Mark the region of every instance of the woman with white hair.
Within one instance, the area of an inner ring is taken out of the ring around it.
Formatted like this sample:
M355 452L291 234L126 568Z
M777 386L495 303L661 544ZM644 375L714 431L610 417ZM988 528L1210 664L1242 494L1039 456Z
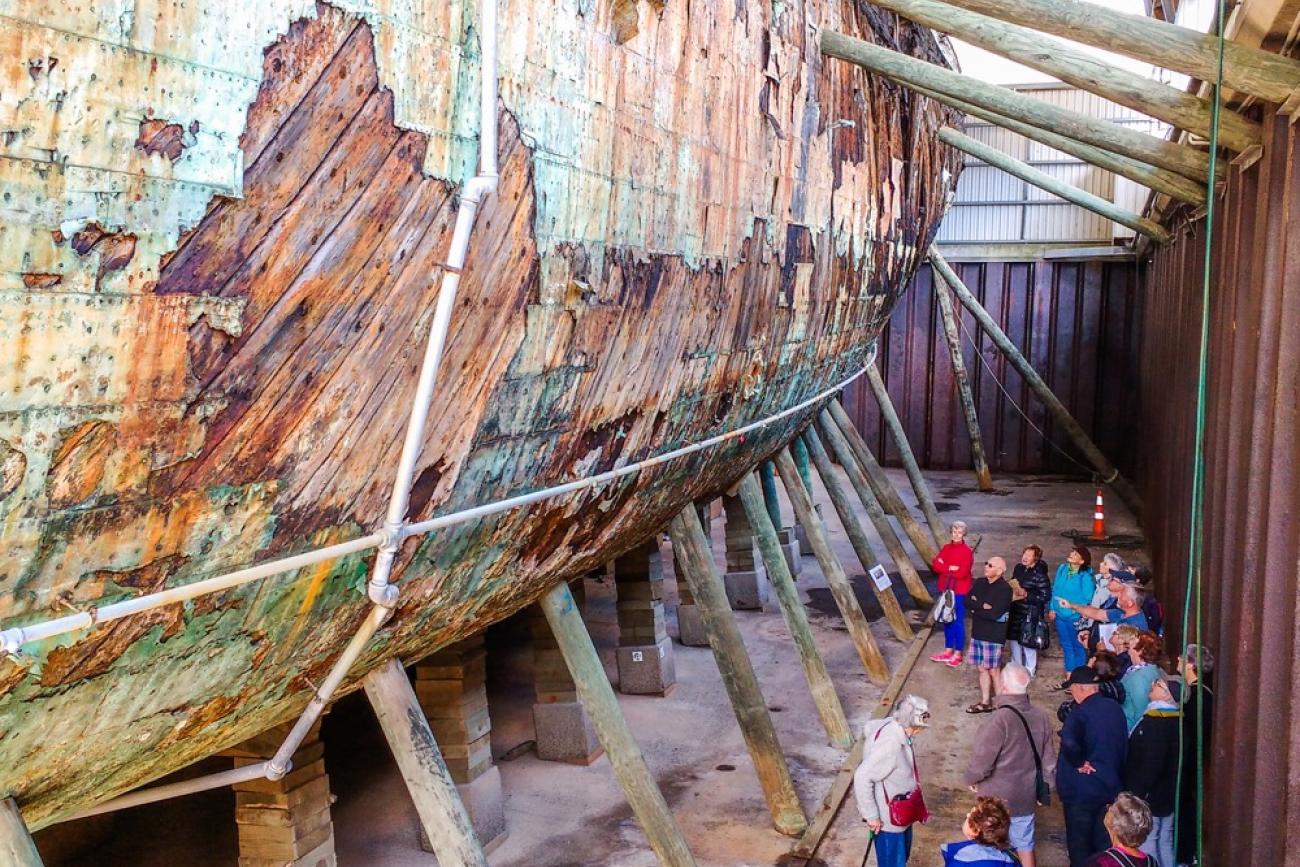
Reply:
M873 720L865 725L863 758L854 775L855 798L860 815L874 836L874 844L879 867L904 867L911 853L912 824L928 818L921 792L913 742L915 736L929 726L928 702L923 698L910 694L902 697L885 720Z
M938 578L938 590L941 594L951 590L954 596L954 620L944 626L945 650L930 657L931 661L947 664L950 668L959 668L962 663L962 655L966 645L965 618L965 603L973 583L974 551L966 544L967 524L959 520L953 522L950 528L950 541L941 548L931 565Z

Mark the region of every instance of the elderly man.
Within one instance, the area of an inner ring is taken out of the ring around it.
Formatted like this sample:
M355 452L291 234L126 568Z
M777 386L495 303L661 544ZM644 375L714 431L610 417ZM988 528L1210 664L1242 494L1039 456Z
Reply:
M978 669L981 701L967 708L967 713L985 713L993 711L992 696L996 691L1003 647L1007 637L1009 614L1012 602L1012 588L1003 577L1006 571L1006 563L1003 558L994 556L984 564L983 575L974 581L969 594L967 603L972 616L972 637L968 654L968 661Z
M1072 671L1065 684L1077 705L1066 718L1061 733L1060 752L1056 767L1057 790L1062 802L1066 827L1066 843L1071 867L1082 867L1094 853L1104 850L1110 843L1102 822L1107 807L1121 791L1123 769L1127 755L1128 728L1123 708L1118 703L1098 696L1099 680L1096 672L1088 666L1079 666Z
M995 711L977 732L964 782L979 795L999 798L1006 802L1011 817L1010 840L1023 867L1035 867L1035 808L1038 803L1038 781L1052 779L1057 759L1052 722L1044 711L1032 705L1027 695L1031 675L1024 666L1011 661L1001 672L1001 692L994 701Z
M1077 613L1085 618L1089 618L1100 624L1131 625L1140 630L1146 630L1148 626L1146 617L1142 610L1145 597L1130 573L1111 573L1109 588L1118 603L1115 608L1103 608L1090 605L1081 605L1057 598L1059 605L1063 608ZM1081 640L1086 640L1081 632Z

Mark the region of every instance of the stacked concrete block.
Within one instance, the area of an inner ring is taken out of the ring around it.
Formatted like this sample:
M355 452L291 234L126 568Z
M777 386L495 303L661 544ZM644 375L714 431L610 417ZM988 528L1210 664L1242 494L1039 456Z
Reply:
M578 699L575 685L546 619L539 607L535 606L530 611L530 625L534 655L534 676L536 695L533 711L537 756L543 760L588 765L595 761L603 752L587 712ZM573 584L574 599L581 604L582 581Z
M274 781L262 779L234 784L239 848L238 867L337 867L330 809L332 799L323 756L324 746L319 737L319 720L292 758L292 769L284 778ZM271 759L291 727L285 724L223 753L234 757L236 768Z
M619 632L619 646L616 654L619 677L619 690L626 694L665 695L676 685L672 643L667 633L663 600L663 574L661 556L656 542L651 540L617 559L614 564Z
M492 760L490 737L491 726L486 691L486 655L482 635L443 649L415 666L415 692L479 839L487 852L495 849L507 836L501 775ZM432 851L422 828L421 845L427 851Z
M678 625L678 638L682 645L694 647L707 647L708 641L701 616L680 563L674 551L674 570L678 595L677 621ZM712 508L710 502L696 505L706 539L711 546L712 542L710 533Z
M784 557L792 576L798 578L801 573L802 565L802 551L798 537L798 531L803 529L800 527L788 527L778 530L778 536Z
M769 586L765 568L754 538L752 527L739 497L723 497L726 520L726 571L724 575L724 585L730 606L737 610L762 610L769 598Z

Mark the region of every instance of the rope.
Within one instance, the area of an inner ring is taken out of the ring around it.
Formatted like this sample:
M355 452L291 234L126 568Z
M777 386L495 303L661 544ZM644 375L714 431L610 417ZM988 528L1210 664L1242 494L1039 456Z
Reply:
M1194 661L1200 676L1200 647L1203 643L1201 598L1204 515L1206 406L1207 402L1212 244L1215 214L1215 191L1224 62L1226 12L1224 0L1218 0L1216 25L1218 48L1216 79L1213 83L1212 117L1209 153L1210 161L1207 184L1206 223L1203 256L1203 269L1192 485L1189 524L1188 561L1181 638L1185 648L1188 641L1188 627L1195 609L1195 632L1198 658ZM1204 685L1197 693L1195 789L1196 793L1195 842L1197 864L1204 864ZM1179 760L1175 793L1174 836L1177 841L1184 769L1184 726L1179 726Z
M990 366L960 316L956 316L957 322L967 341L975 351L975 355L988 373L990 378L1011 405L1030 427L1055 451L1088 474L1096 478L1096 474L1093 467L1082 463L1055 443L1043 430L1034 423L1003 385L999 377ZM1118 475L1118 468L1104 482L1109 485Z

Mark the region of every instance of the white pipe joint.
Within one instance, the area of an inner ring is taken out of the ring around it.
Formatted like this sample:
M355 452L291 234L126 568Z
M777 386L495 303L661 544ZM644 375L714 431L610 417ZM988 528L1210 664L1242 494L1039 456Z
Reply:
M265 763L264 768L264 778L270 781L277 781L285 777L293 768L292 760L287 760L281 763L272 758Z
M11 657L15 657L19 655L22 647L26 640L23 628L13 628L0 632L0 652Z

